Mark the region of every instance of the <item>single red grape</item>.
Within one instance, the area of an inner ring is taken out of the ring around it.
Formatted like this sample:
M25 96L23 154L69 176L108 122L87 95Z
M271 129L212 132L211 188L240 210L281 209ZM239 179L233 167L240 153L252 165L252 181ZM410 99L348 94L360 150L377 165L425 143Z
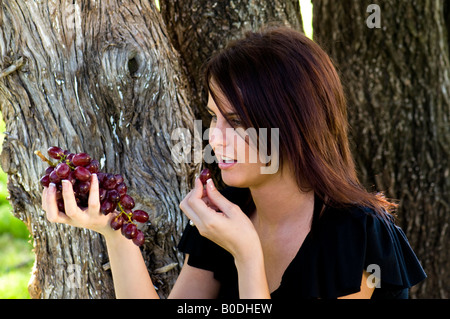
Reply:
M49 147L47 151L49 156L54 159L61 159L64 155L64 151L60 148L56 146Z
M116 185L116 180L114 175L112 174L107 174L105 178L104 179L103 183L103 187L108 190L114 189Z
M86 182L81 182L77 183L78 185L78 192L80 195L87 194L89 193L90 187L90 182L88 181L84 181Z
M75 168L74 173L75 178L79 180L80 181L86 181L90 180L91 176L91 172L89 170L82 166L79 166Z
M49 187L50 181L49 175L44 175L40 180L41 185L45 187Z
M131 239L135 238L137 234L137 230L138 230L135 224L131 223L127 223L122 226L123 233L126 238Z
M95 160L92 160L86 167L92 174L93 172L93 174L98 172L99 168L100 165L98 161L94 159Z
M116 186L115 191L116 189L121 197L127 193L127 185L126 187L125 183L121 183Z
M114 190L109 190L107 193L107 200L112 202L115 203L119 202L120 198L120 196L117 190L113 189Z
M69 174L71 171L69 166L65 163L61 163L56 166L55 171L59 178L64 179L68 178Z
M122 216L122 214L120 214L118 215L112 219L111 224L110 222L111 227L115 230L117 230L121 228L124 222L124 220Z
M60 178L57 174L55 170L53 171L49 174L49 178L50 182L56 184L60 183L61 179Z
M117 174L115 175L114 176L116 181L116 185L117 185L124 182L124 178L121 176L123 175Z
M105 200L101 205L101 209L100 207L101 212L105 215L107 215L112 212L116 208L116 204L111 202L107 200Z
M124 209L130 209L134 208L135 204L134 200L130 195L126 194L120 198L120 203Z
M143 223L147 222L149 218L149 216L145 211L141 210L136 210L133 212L132 219L138 222Z
M87 166L91 161L91 157L86 153L77 153L79 154L75 154L72 159L72 163L76 166Z
M206 168L202 170L200 174L200 179L203 185L206 185L207 181L207 180L211 178L211 174L209 169L207 168Z
M143 245L145 241L145 237L143 232L141 230L137 230L136 236L132 239L133 243L138 246L139 246Z

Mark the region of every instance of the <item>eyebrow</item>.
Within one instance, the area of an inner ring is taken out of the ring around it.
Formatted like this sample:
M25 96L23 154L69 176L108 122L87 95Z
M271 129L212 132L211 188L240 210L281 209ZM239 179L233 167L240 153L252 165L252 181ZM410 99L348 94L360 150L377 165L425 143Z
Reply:
M227 113L224 114L228 117L229 116L238 116L238 114L233 112L229 112ZM211 113L215 114L215 112L211 110L208 106L206 106L207 110Z

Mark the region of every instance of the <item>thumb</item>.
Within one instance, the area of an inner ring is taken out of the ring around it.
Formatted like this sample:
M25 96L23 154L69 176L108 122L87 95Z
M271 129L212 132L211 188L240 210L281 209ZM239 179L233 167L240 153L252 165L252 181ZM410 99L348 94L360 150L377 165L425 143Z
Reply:
M206 188L207 195L210 201L222 212L227 214L233 211L237 205L236 205L230 201L219 192L215 186L213 181L212 179L208 179L207 181Z

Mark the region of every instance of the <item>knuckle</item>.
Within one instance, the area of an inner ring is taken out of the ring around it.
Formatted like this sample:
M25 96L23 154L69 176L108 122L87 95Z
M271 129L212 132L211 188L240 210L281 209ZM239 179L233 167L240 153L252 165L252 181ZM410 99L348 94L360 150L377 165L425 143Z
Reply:
M65 214L69 217L73 218L75 215L71 210L66 210Z
M65 210L65 214L70 217L74 217L76 214L75 208L74 210L71 206L70 208L66 208Z
M179 207L181 210L184 210L186 204L185 203L185 199L184 199L180 202Z
M52 223L55 223L56 222L56 218L52 216L47 215L47 220Z
M52 223L56 223L58 220L56 214L51 214L47 213L46 216L47 220Z
M191 197L187 199L187 203L190 207L191 206L194 204L194 199Z

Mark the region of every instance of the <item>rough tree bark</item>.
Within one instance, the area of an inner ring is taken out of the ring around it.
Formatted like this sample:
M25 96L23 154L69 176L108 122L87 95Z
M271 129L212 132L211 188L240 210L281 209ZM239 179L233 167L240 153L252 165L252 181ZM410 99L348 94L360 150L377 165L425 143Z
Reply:
M175 164L171 158L171 134L174 128L187 128L192 132L194 118L202 118L198 105L204 105L205 94L201 102L200 65L232 35L239 36L238 30L254 28L271 21L289 21L298 29L301 25L298 1L244 1L237 3L198 1L162 3L164 17L169 26L168 33L152 1L129 0L125 2L116 0L78 1L0 1L0 104L7 131L1 156L2 169L9 174L8 188L15 215L28 224L35 246L36 260L30 291L32 298L109 298L114 296L110 273L105 268L107 257L103 239L96 233L67 226L48 223L40 206L41 189L37 182L45 166L32 152L36 149L45 150L48 146L57 145L75 151L85 151L102 161L102 171L121 172L129 186L131 194L142 207L151 213L150 222L144 227L148 239L142 249L148 268L161 296L166 296L175 280L182 260L175 247L186 221L177 206L190 188L193 177L199 170L199 164ZM173 50L170 40L179 51Z
M151 215L145 230L148 239L142 249L149 270L161 296L167 296L183 258L175 249L186 220L178 206L199 168L197 164L177 164L171 160L171 132L178 127L193 129L193 116L184 90L185 84L180 71L177 54L166 35L161 17L151 1L130 0L125 3L113 0L81 1L31 1L9 0L0 2L0 102L7 132L1 156L2 169L9 174L8 190L15 215L27 224L34 241L36 260L30 290L31 298L109 298L114 296L110 272L104 267L108 260L103 239L96 233L63 225L48 223L40 206L41 190L38 181L46 165L32 153L36 149L44 151L51 145L57 145L75 152L85 151L101 161L103 171L123 174L130 193L139 205Z
M449 122L450 108L450 70L447 32L444 17L444 1L419 1L393 0L380 2L380 28L369 28L365 22L374 11L366 12L368 7L373 1L352 1L314 0L314 38L328 49L338 66L346 86L354 151L363 182L369 187L385 191L388 197L399 200L400 208L398 214L399 220L428 275L428 279L410 291L414 298L448 298L450 276L448 269L450 255L448 251L450 214L449 204L450 142Z
M264 26L272 24L288 25L298 30L303 30L299 4L299 0L281 0L271 1L267 0L221 1L199 0L171 0L169 1L160 1L161 13L166 24L169 36L175 48L179 51L182 65L188 81L191 105L195 114L199 116L205 123L209 123L210 117L205 107L207 100L207 93L204 89L202 74L202 65L217 51L223 48L229 40L241 37L245 31L257 30Z

